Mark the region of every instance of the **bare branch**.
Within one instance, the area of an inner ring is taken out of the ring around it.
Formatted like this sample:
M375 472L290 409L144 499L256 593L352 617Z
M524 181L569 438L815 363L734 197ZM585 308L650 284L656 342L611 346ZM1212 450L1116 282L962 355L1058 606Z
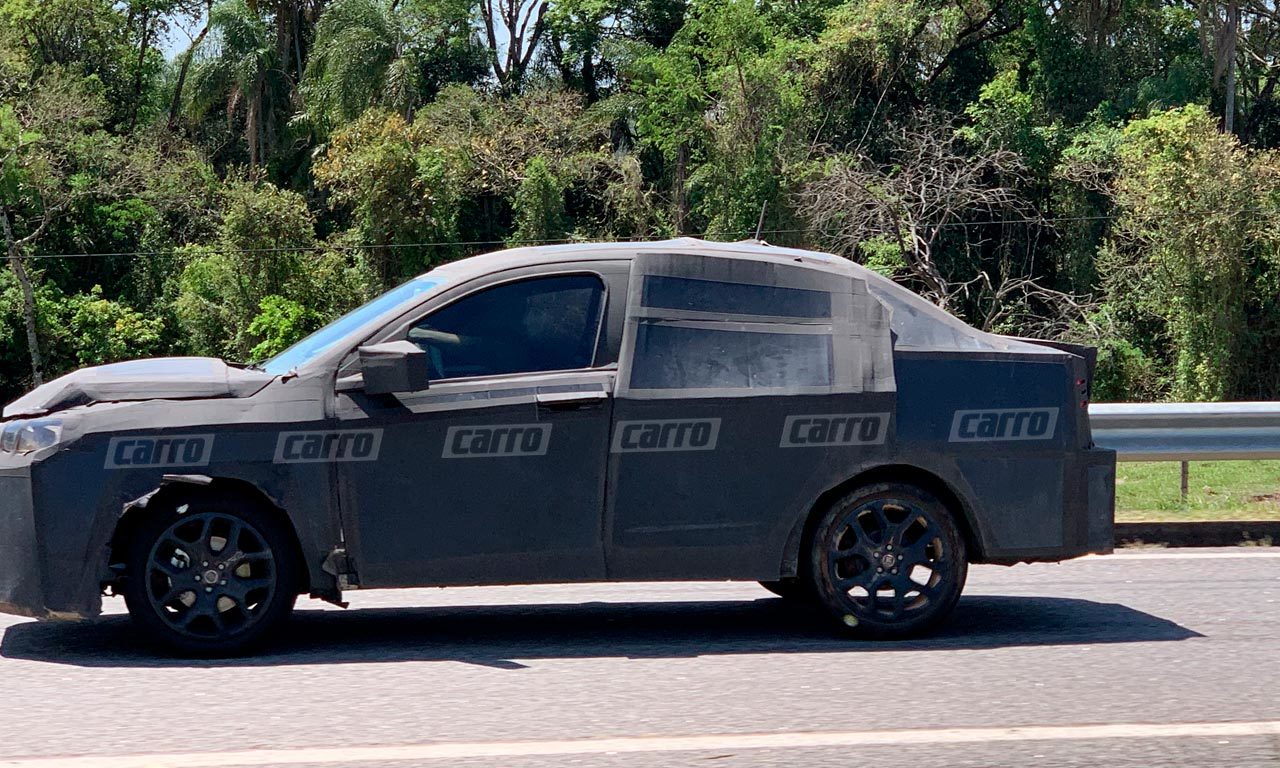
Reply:
M963 284L946 276L936 261L935 249L945 229L963 224L966 217L1008 215L1027 217L1033 213L1012 185L1027 173L1019 155L999 147L980 147L976 153L966 154L953 128L935 114L919 113L910 123L898 127L891 139L891 161L880 163L865 154L845 155L832 160L823 178L812 183L801 193L800 210L831 246L850 257L867 254L862 243L875 237L898 244L911 278L922 285L927 298L948 309Z

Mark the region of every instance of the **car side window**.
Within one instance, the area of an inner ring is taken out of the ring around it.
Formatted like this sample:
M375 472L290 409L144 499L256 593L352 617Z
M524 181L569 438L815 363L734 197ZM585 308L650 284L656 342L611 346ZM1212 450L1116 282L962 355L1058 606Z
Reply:
M575 274L528 279L496 286L469 295L430 314L408 331L408 338L428 353L431 380L588 368L593 365L602 315L605 287L595 275Z

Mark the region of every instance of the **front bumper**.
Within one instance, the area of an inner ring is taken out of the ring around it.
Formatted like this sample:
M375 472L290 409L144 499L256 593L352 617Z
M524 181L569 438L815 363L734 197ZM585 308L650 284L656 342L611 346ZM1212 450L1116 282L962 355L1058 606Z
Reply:
M50 615L44 599L40 552L34 516L30 467L0 469L0 612L43 618Z

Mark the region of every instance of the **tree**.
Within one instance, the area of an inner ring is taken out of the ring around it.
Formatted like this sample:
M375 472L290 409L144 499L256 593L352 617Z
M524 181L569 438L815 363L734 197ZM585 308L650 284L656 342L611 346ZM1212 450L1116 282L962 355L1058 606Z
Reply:
M514 93L520 89L526 72L543 38L545 31L545 16L550 5L549 0L480 0L480 10L485 38L488 45L491 65L496 78L503 92Z
M1108 302L1130 318L1130 330L1145 317L1158 321L1159 333L1135 339L1154 355L1173 358L1172 397L1193 400L1218 400L1233 397L1255 351L1249 348L1249 295L1258 295L1258 278L1269 281L1277 263L1280 216L1280 156L1268 151L1249 151L1233 135L1219 133L1217 120L1199 105L1165 111L1128 124L1115 148L1113 173L1095 175L1105 182L1120 212L1099 258Z
M640 101L636 109L636 132L643 148L661 153L670 193L671 214L679 233L705 230L727 237L749 236L761 222L769 229L790 229L795 225L790 198L802 166L818 149L813 108L807 97L812 71L813 45L807 41L794 40L776 30L773 20L753 3L742 0L718 0L692 8L686 23L666 50L644 58L635 67L633 88Z
M90 90L85 83L68 73L52 69L12 103L0 103L0 221L9 265L22 290L27 342L33 381L38 385L44 381L44 367L40 349L34 279L27 269L27 255L63 216L85 200L113 198L139 185L140 176L118 139L102 129L108 109L100 91Z
M887 247L896 252L910 280L918 286L921 293L944 309L955 310L961 297L981 272L972 261L953 271L942 259L948 233L956 232L962 239L973 233L956 227L973 218L1024 217L1030 213L1012 184L1024 173L1025 167L1017 154L997 146L981 146L969 154L952 127L935 115L919 114L909 124L896 127L890 140L894 149L890 160L879 162L864 154L838 156L828 161L821 177L808 184L802 194L801 212L830 246L849 256L874 256L876 247Z
M168 126L171 131L176 128L183 104L183 97L186 81L196 53L200 48L210 29L209 19L213 8L214 0L204 0L201 15L205 20L199 31L191 40L190 44L182 55L173 90L168 113Z
M455 241L458 233L460 160L455 152L451 158L445 149L428 146L421 129L410 124L400 115L373 109L334 135L327 150L314 168L318 183L331 194L331 203L351 210L355 217L357 242L373 247L367 253L380 284L387 288L426 268L432 261L453 254L449 247L433 248L430 243Z
M229 124L235 115L243 114L243 133L250 167L266 163L268 151L275 141L278 115L287 111L292 88L284 73L271 28L265 19L244 0L221 0L210 10L209 27L216 35L213 47L196 51L191 73L191 111L196 118L206 117L215 106L225 108Z
M336 126L353 120L370 106L381 106L410 119L415 109L431 99L443 84L455 79L469 82L477 78L481 70L478 50L471 42L466 6L454 0L430 3L420 0L403 4L398 0L334 0L317 24L315 42L307 65L303 93L307 113L319 126Z
M183 253L186 262L178 278L173 309L188 352L248 361L262 342L270 343L259 351L268 351L289 338L280 328L279 319L289 317L282 302L294 302L308 311L290 321L294 330L311 328L362 302L370 293L370 281L360 262L315 240L314 219L300 195L251 178L232 182L227 189L224 215L217 240L208 247L190 246Z
M513 202L516 227L510 239L511 245L533 245L561 240L568 234L569 226L565 211L565 185L550 168L546 159L535 155L526 165L523 178L515 193Z

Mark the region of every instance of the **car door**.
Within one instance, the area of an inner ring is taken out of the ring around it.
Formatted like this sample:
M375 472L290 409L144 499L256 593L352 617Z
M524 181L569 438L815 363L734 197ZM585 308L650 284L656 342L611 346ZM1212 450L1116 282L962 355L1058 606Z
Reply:
M850 272L817 264L795 264L774 258L686 253L639 253L632 265L611 445L606 537L611 578L777 578L784 543L818 495L863 467L884 460L890 449L895 386L888 312Z
M378 442L376 460L341 463L340 482L346 549L362 586L533 582L602 578L604 574L601 535L602 504L614 370L605 343L608 293L602 267L564 265L555 269L495 276L450 295L381 340L408 339L427 351L431 376L420 391L369 397L347 382L337 397L336 412L344 430L374 431Z

